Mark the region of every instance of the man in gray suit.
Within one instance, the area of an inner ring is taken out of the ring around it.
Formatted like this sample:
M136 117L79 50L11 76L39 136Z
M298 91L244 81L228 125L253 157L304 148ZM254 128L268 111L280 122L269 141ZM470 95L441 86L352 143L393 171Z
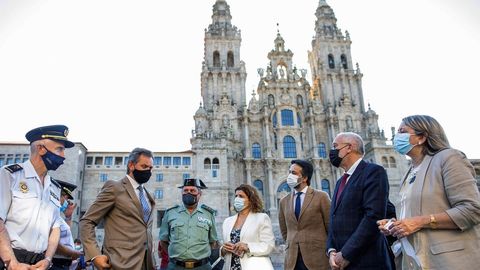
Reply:
M91 260L97 269L148 270L153 269L153 257L152 224L151 213L156 203L142 185L150 179L153 166L153 155L151 151L141 148L136 148L130 153L127 171L127 175L120 181L107 181L93 203L80 221L81 239L83 243L86 259ZM96 242L95 227L103 220L105 232L102 254Z

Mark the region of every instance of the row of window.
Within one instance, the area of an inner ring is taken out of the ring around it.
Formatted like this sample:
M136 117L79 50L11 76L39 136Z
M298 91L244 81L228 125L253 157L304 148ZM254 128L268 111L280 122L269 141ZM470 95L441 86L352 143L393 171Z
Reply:
M285 136L283 142L284 158L295 158L297 157L296 150L296 144L295 139L291 136L287 135L289 136ZM252 157L255 159L260 159L262 158L261 151L261 147L259 143L253 143L252 146ZM326 147L325 143L320 143L318 146L318 154L320 158L327 158L327 154ZM276 133L275 136L275 140L274 144L276 149ZM302 142L302 150L303 148L303 140Z
M221 67L220 56L220 55L219 51L214 51L213 54L213 66L216 67ZM227 67L234 67L234 55L232 51L229 51L227 54Z
M103 165L107 166L118 165L128 165L128 156L120 157L122 156L88 156L86 160L86 165ZM155 156L153 159L153 165L163 165L167 166L171 165L178 166L182 165L187 166L191 165L191 157L173 157L167 156L163 157Z
M164 174L162 173L156 173L154 176L156 182L163 182L164 178ZM102 182L106 182L108 179L108 173L100 173L99 176L99 181ZM182 179L186 179L190 178L190 174L188 173L183 173L182 178Z
M28 160L29 158L29 154L0 154L0 167L4 166L5 165L9 165L18 163L22 163Z
M335 67L335 62L333 54L329 54L328 57L328 64L330 69L334 69ZM346 54L342 54L340 58L340 60L341 64L344 69L348 69L347 59L345 55Z

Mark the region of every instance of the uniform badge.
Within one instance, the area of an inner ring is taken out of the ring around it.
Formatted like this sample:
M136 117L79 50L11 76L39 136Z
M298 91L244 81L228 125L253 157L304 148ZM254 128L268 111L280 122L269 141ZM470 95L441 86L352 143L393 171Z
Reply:
M21 192L23 193L27 193L29 190L27 185L25 181L24 183L23 181L19 183L19 187Z
M67 130L66 128L64 131L64 136L67 137L69 132L68 128Z

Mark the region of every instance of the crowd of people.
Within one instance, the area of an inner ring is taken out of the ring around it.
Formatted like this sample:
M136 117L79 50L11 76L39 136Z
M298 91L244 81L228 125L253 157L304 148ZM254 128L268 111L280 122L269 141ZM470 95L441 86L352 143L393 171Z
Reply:
M30 158L23 163L4 166L0 171L0 269L74 270L87 268L125 270L181 270L185 269L206 270L274 270L269 254L276 248L271 218L265 213L263 201L256 188L246 183L236 187L232 203L235 214L225 219L222 226L222 236L217 234L215 215L216 211L200 201L203 191L208 187L198 178L185 179L180 189L182 202L166 210L161 225L158 245L153 242L152 212L156 202L143 185L152 177L153 154L149 149L135 148L129 155L126 174L123 179L107 181L93 203L79 221L80 239L73 240L70 228L72 214L75 208L73 192L76 185L50 177L47 172L56 170L65 161L65 149L75 145L67 139L68 127L60 125L35 128L25 135L30 144ZM411 164L401 181L400 202L395 207L389 200L389 183L386 171L382 166L364 160L365 148L362 136L352 132L340 132L334 139L328 156L332 166L340 168L344 173L336 183L332 198L326 193L310 187L314 168L308 160L291 160L286 181L292 192L279 201L278 223L285 246L284 270L357 269L474 269L480 265L480 198L473 167L463 153L450 147L447 137L441 126L434 118L424 115L414 115L403 118L393 141L393 147L399 153L409 157ZM97 243L95 229L101 222L104 226L105 236L101 249Z

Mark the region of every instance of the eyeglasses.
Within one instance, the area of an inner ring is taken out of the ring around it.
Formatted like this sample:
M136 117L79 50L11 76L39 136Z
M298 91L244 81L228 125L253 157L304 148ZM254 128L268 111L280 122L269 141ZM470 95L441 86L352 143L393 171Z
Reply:
M349 143L334 143L334 144L331 149L332 150L337 150L339 151L348 146L352 144ZM344 144L346 145L340 148L335 148L338 147L340 145L343 144Z

